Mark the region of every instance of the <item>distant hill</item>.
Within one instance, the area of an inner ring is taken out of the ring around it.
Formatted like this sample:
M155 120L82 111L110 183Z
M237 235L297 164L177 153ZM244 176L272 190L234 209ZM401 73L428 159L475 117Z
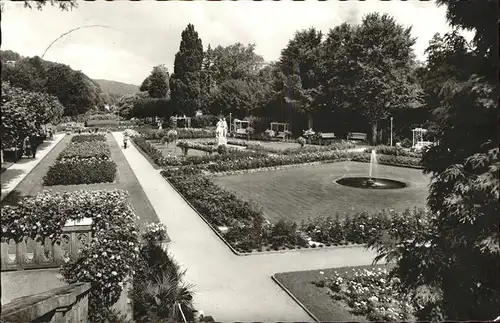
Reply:
M100 79L93 79L100 87L103 92L111 95L124 96L122 95L134 94L139 92L139 86L131 84L115 81Z

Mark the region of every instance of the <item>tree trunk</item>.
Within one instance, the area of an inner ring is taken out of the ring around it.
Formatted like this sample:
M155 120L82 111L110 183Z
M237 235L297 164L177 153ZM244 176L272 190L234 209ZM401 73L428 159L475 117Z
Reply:
M372 125L372 145L375 146L376 146L377 142L377 132L378 134L377 127L377 122L373 122Z
M307 118L308 116L308 129L313 129L313 117L312 113L308 113Z

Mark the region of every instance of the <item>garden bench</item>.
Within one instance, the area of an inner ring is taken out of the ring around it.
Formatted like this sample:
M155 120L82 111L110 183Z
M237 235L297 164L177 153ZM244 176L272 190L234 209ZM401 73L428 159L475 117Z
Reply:
M319 140L320 146L322 143L322 141L327 141L325 142L331 141L336 138L335 134L333 133L320 133Z
M277 134L276 137L279 138L283 139L284 141L287 137L287 133L283 132L281 132Z
M240 129L242 128L238 129L237 129L235 133L235 136L238 136L236 137L241 136L245 137L247 136L247 132L246 129Z
M347 134L347 140L356 140L367 141L367 135L366 133L352 132Z

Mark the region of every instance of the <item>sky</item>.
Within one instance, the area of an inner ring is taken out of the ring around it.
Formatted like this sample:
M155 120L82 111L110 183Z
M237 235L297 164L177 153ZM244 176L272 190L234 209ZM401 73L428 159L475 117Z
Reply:
M381 1L375 0L361 1L264 1L260 2L246 1L223 1L219 2L197 1L184 2L178 1L166 2L148 1L132 2L123 0L110 2L99 1L93 2L78 1L78 7L70 11L61 11L56 7L46 6L42 11L26 9L19 3L6 2L2 18L2 50L10 49L24 56L41 56L50 43L64 33L81 26L100 25L105 27L84 28L71 33L55 43L47 52L44 59L70 65L73 69L81 70L91 78L118 81L140 85L155 65L164 64L172 71L175 54L179 49L181 33L188 23L192 23L202 40L204 48L209 44L213 47L220 45L225 46L238 42L245 44L256 43L256 52L267 61L277 60L281 51L296 31L313 27L327 33L329 29L344 22L359 23L364 15L371 12L388 13L404 26L412 26L412 35L417 39L414 48L417 57L422 60L429 41L436 32L443 33L451 29L445 18L446 7L438 7L431 1Z

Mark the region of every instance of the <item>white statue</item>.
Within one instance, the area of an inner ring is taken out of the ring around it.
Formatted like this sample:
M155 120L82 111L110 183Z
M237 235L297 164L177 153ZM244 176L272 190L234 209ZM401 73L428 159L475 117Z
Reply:
M223 120L223 125L222 123L224 132L224 137L227 138L228 129L228 125L225 118L221 119Z
M227 145L226 132L224 129L224 123L222 119L219 119L216 126L216 136L218 140L218 145Z

